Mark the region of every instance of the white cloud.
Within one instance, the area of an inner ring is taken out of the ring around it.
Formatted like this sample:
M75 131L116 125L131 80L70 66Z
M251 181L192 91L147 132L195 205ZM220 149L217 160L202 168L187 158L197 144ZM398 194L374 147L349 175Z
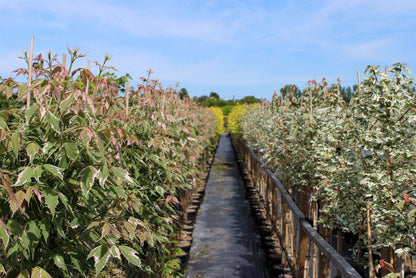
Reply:
M210 17L202 12L194 11L184 11L184 16L179 16L173 12L174 8L169 6L165 7L158 2L151 2L141 8L140 3L130 2L121 6L119 2L109 4L102 1L94 0L73 0L69 1L65 0L57 2L50 0L38 1L32 0L26 1L20 0L6 2L2 9L22 13L29 14L52 13L54 17L46 18L36 18L36 22L48 27L51 25L57 25L70 27L70 24L80 22L86 24L86 29L92 26L95 28L115 28L122 32L126 32L138 37L148 38L158 36L173 38L188 38L216 42L229 40L229 37L233 35L233 30L216 17ZM55 22L55 19L59 19L60 23Z
M386 58L385 55L387 54L390 47L394 41L391 39L375 39L377 40L364 41L362 42L352 43L346 46L342 49L344 53L350 57L358 59L373 60L378 60Z
M394 57L394 52L413 60L412 50L400 51L399 44L402 49L411 48L407 37L413 34L416 18L411 16L416 8L416 0L397 0L393 2L385 0L350 0L270 1L266 0L244 1L195 0L191 1L169 0L159 1L63 0L58 2L50 0L0 0L3 13L7 15L7 20L3 18L3 25L22 32L15 39L14 47L27 48L31 31L35 36L35 50L51 48L61 53L65 50L65 45L81 47L81 52L89 52L87 59L93 60L100 59L108 52L114 57L112 64L123 74L128 72L136 78L146 74L147 69L152 68L155 72L154 76L158 79L211 86L237 86L260 84L296 83L302 85L315 76L320 79L320 73L341 71L355 73L362 64L371 60L378 64L385 63L386 57ZM16 64L16 59L0 59L0 71L9 70L5 64ZM9 51L4 43L0 50ZM401 59L410 64L409 60Z

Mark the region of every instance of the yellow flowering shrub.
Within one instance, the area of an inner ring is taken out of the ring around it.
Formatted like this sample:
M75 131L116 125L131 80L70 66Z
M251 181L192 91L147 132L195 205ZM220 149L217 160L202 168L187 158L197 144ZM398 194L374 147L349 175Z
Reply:
M240 122L242 118L245 114L248 108L248 104L238 104L233 107L228 117L228 121L227 128L238 137L241 137L241 131Z
M218 107L209 107L208 110L213 111L215 115L217 121L216 130L217 137L224 133L225 129L224 124L224 115L222 109Z

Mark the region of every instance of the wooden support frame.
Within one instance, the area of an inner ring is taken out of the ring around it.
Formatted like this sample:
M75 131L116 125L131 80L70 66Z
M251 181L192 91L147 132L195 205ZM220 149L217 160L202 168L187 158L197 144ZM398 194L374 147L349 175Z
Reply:
M258 190L261 199L263 197L264 204L273 226L277 231L280 236L279 240L286 256L281 259L287 266L291 268L296 277L309 277L309 273L323 274L327 277L334 276L337 272L346 278L359 278L361 276L310 224L300 209L295 203L283 185L273 172L257 157L252 149L239 139L232 135L233 144L236 148L237 155L245 162L248 169L248 174L255 183L254 187ZM310 256L310 247L317 250L316 254L319 266L313 265ZM331 274L331 265L336 269L336 273ZM321 265L319 261L320 257L322 261ZM271 201L269 196L273 196Z

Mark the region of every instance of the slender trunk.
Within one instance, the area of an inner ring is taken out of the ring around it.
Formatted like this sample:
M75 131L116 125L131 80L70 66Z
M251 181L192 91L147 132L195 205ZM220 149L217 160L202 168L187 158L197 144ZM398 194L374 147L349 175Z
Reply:
M367 225L368 245L368 250L369 270L369 277L372 278L376 278L375 272L373 259L372 244L372 237L371 218L371 210L370 205L367 204Z

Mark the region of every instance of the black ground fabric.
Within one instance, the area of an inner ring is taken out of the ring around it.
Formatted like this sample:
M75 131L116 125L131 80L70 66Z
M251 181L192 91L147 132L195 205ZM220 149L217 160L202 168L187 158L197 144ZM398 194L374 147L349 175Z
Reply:
M265 254L261 247L261 238L250 213L249 203L245 199L245 190L242 178L236 162L230 138L226 136L221 136L207 183L204 200L199 209L193 232L193 239L188 264L185 270L185 276L190 278L199 277L211 278L232 277L251 277L256 278L269 277Z

